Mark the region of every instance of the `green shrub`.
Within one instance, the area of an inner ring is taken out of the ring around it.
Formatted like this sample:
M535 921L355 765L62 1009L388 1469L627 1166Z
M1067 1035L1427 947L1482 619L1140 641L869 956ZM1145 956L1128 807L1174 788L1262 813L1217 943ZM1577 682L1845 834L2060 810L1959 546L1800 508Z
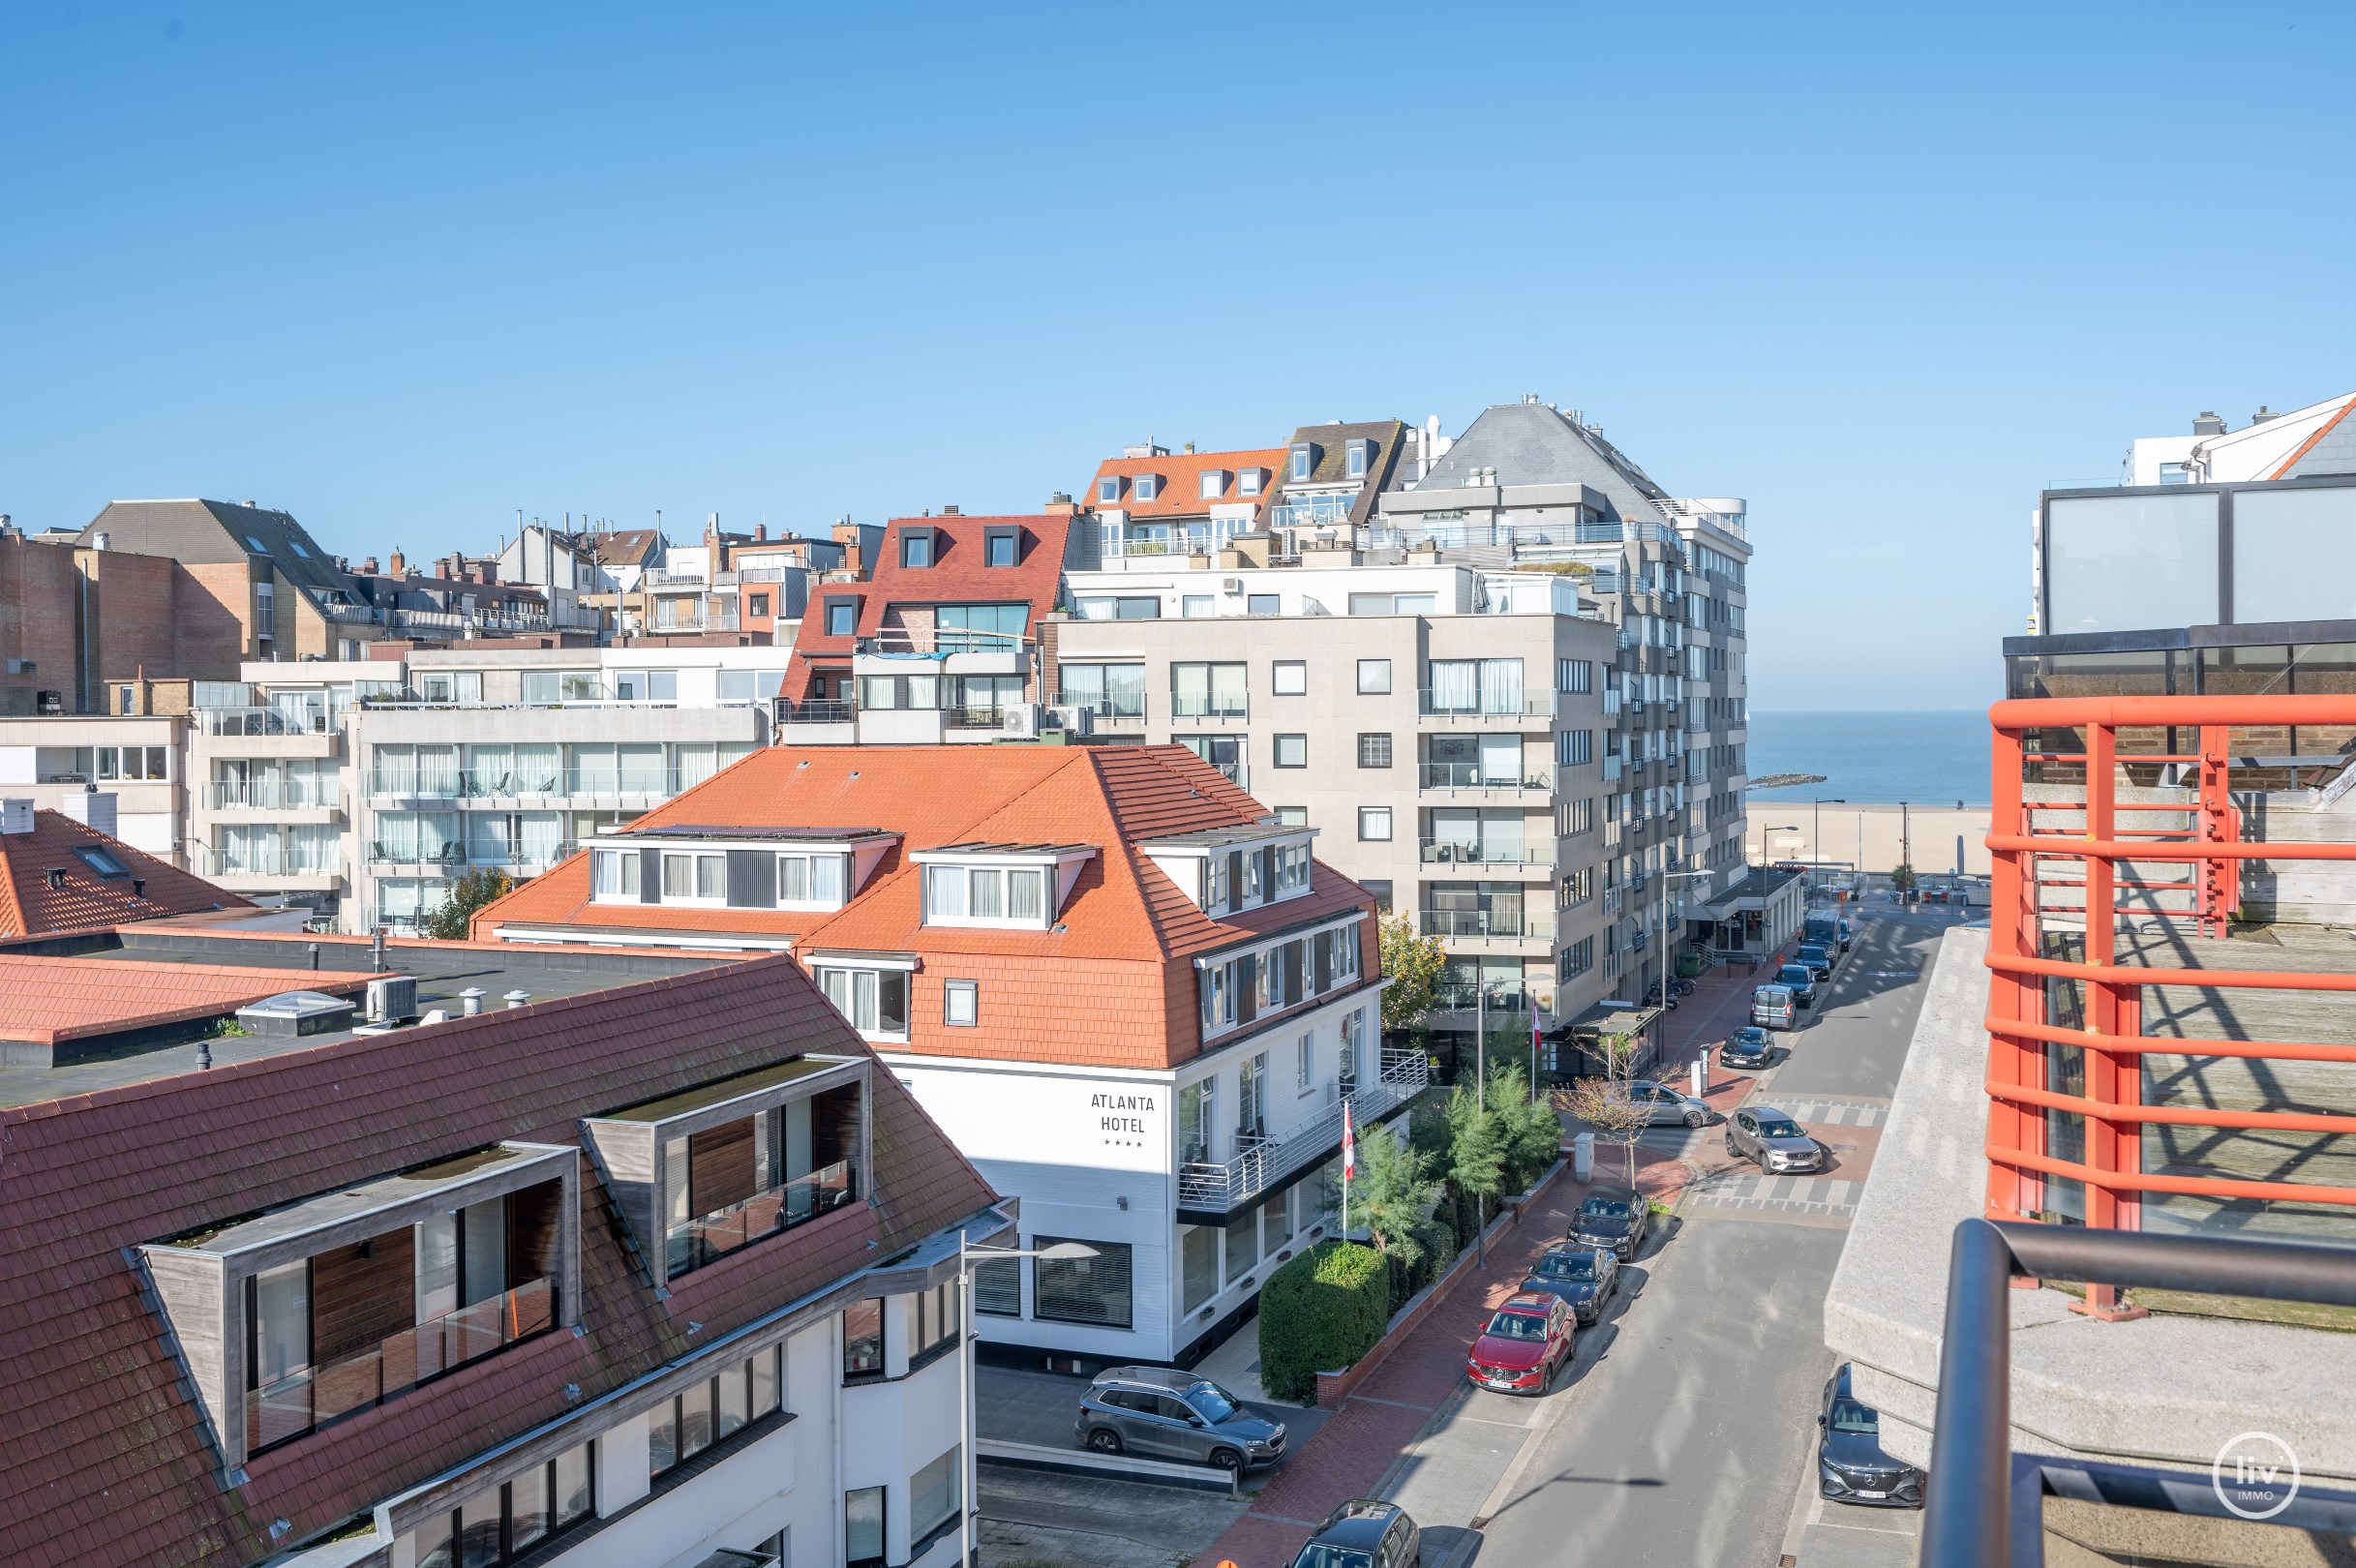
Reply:
M1351 1366L1380 1340L1389 1316L1390 1272L1383 1255L1358 1244L1328 1240L1276 1270L1263 1286L1257 1313L1262 1385L1273 1398L1309 1402L1314 1398L1316 1372Z

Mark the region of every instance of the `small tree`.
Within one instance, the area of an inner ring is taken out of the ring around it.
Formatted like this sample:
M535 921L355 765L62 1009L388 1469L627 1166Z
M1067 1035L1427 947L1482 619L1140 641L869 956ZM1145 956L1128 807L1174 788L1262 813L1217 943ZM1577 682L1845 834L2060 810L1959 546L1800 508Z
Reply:
M1347 1219L1351 1227L1364 1229L1374 1248L1404 1272L1417 1264L1435 1240L1430 1213L1438 1194L1439 1183L1430 1174L1427 1158L1387 1125L1378 1124L1356 1135L1356 1171L1347 1189ZM1342 1191L1339 1182L1332 1191L1332 1213L1339 1221Z
M1450 1135L1448 1176L1458 1191L1476 1200L1475 1240L1484 1249L1488 1200L1501 1189L1504 1173L1504 1155L1495 1111L1483 1108L1473 1086L1460 1082L1451 1092L1446 1112Z
M471 868L452 883L445 901L420 918L420 931L423 936L442 940L464 940L469 935L471 919L479 910L512 890L512 881L504 871L495 868Z
M1552 1101L1531 1096L1527 1074L1520 1064L1509 1062L1493 1069L1488 1089L1489 1114L1495 1123L1507 1182L1514 1191L1525 1191L1558 1157L1562 1128Z
M1445 948L1437 937L1418 934L1411 914L1402 911L1382 920L1379 926L1379 950L1383 975L1390 980L1381 1002L1382 1024L1386 1030L1405 1030L1419 1022L1433 1007L1446 961Z
M1917 881L1917 874L1908 862L1900 862L1891 871L1891 884L1894 891L1901 894L1907 893L1915 888Z
M1596 1047L1605 1072L1599 1077L1584 1077L1572 1083L1560 1097L1561 1107L1587 1124L1604 1141L1623 1147L1628 1186L1635 1186L1635 1151L1650 1122L1650 1107L1634 1101L1627 1090L1639 1048L1632 1037L1622 1034L1600 1036Z

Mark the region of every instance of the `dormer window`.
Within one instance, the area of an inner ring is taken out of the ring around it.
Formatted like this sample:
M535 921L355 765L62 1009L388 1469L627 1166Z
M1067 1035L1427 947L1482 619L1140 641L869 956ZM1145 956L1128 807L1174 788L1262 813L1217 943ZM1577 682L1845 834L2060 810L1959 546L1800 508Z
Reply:
M1371 442L1365 439L1352 439L1346 445L1346 477L1353 479L1364 479L1369 468L1371 454Z
M1225 488L1225 474L1223 470L1210 469L1200 475L1200 498L1215 499L1223 495Z
M1094 847L1081 845L955 845L915 856L923 872L923 919L925 925L1042 930L1051 925L1080 870L1096 853Z
M1313 447L1305 442L1292 445L1289 454L1289 481L1295 483L1303 483L1311 480L1314 462Z
M1150 841L1144 846L1149 858L1209 915L1227 915L1298 896L1310 890L1314 829L1264 822L1224 829L1212 829Z
M1136 500L1141 503L1150 503L1158 498L1160 478L1154 474L1138 474L1133 481L1133 487Z
M1017 564L1020 552L1018 528L1011 525L992 525L985 528L983 560L985 567L1012 567Z
M710 837L708 829L688 829L673 838L663 829L650 829L591 845L591 897L596 901L757 910L799 910L830 912L841 909L898 835L863 829L762 830L766 842L747 843L742 836L681 843L679 838Z
M1120 500L1121 479L1116 475L1105 475L1099 478L1098 485L1098 501L1100 505L1114 505Z
M933 529L927 528L905 528L901 536L901 557L900 565L904 568L923 568L933 566L935 541Z
M1237 490L1240 497L1256 497L1262 492L1264 470L1254 467L1246 467L1237 472Z

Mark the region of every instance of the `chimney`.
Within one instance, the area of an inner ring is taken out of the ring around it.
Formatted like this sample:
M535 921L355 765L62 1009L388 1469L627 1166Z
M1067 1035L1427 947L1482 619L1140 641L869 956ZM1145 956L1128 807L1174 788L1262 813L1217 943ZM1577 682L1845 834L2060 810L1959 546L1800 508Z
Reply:
M46 873L47 886L53 890L60 890L64 887L66 873L64 867L50 867Z
M2280 417L2279 413L2273 411L2266 406L2262 405L2252 417L2251 422L2252 426L2272 421Z
M1043 510L1045 515L1070 517L1076 514L1076 508L1070 494L1060 491L1051 495Z
M68 817L110 837L117 836L119 798L113 793L101 793L93 784L85 786L83 791L66 796L61 802L61 808Z
M141 877L133 877L132 882L135 900L144 900L145 878Z
M2220 436L2227 433L2227 423L2213 411L2203 411L2195 417L2192 423L2192 435L2203 437Z
M407 568L406 558L400 550L396 549L389 556L387 565L387 574L394 577L404 576Z
M378 558L372 555L362 561L359 570L361 574L373 576L378 573Z
M948 517L953 517L961 515L959 506L952 504L942 506L939 516Z

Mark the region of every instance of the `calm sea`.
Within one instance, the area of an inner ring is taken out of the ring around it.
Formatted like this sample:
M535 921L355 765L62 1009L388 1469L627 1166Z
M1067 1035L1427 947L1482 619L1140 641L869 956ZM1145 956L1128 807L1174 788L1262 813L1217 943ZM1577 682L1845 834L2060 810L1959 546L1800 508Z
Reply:
M1852 803L1984 804L1989 800L1989 744L1985 710L1862 712L1753 712L1750 717L1746 770L1753 780L1781 772L1823 774L1825 783L1770 790L1753 787L1750 794L1763 800L1806 800L1814 797L1842 798Z

